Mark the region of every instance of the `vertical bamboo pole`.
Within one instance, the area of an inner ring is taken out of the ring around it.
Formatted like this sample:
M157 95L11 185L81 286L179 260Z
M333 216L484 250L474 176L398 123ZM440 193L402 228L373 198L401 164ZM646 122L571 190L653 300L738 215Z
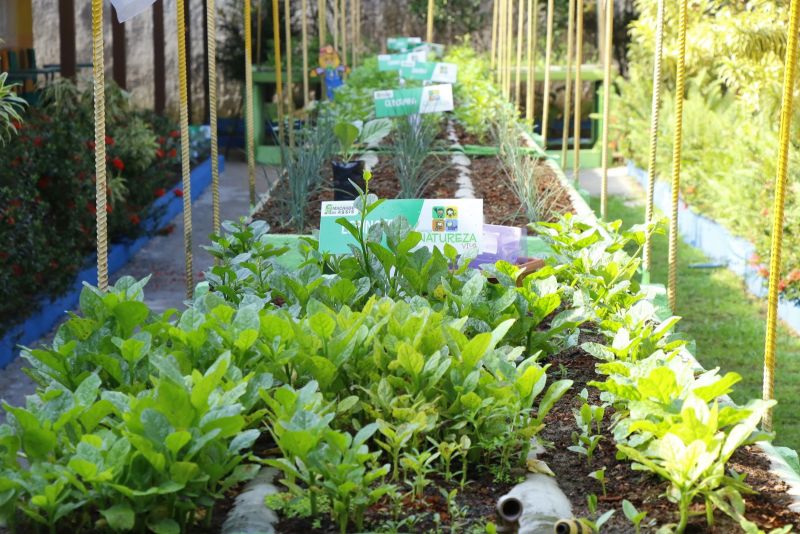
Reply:
M520 108L521 88L521 69L522 61L524 18L524 0L518 0L517 9L516 56L515 74L514 99L515 107L519 113Z
M512 96L512 85L512 63L514 44L513 26L514 8L514 4L513 0L508 0L507 15L506 34L508 39L506 51L506 85L505 94L507 99L511 100Z
M498 32L497 51L496 49L497 56L496 60L495 81L502 91L503 83L503 65L505 41L502 37L505 25L505 10L506 0L497 0L499 5L498 10Z
M262 6L263 0L258 0L256 12L256 64L260 65L262 61L262 18L263 20L262 11Z
M333 0L333 22L331 30L333 41L333 45L338 54L339 48L339 0Z
M526 102L526 119L533 132L535 112L535 90L536 82L535 78L536 64L536 41L538 37L537 27L538 23L539 0L528 0L528 29L527 56L527 71L528 75L527 79Z
M308 23L307 19L308 15L308 0L301 0L301 7L302 23L301 27L302 43L302 58L303 80L303 100L304 108L308 107L310 99L309 78L308 44Z
M491 69L494 71L497 61L497 41L499 17L499 2L502 0L493 0L492 23L491 43L490 60Z
M106 148L105 139L106 135L105 120L105 100L103 18L103 0L92 0L92 36L94 109L95 146L94 150L95 160L95 203L97 262L97 286L99 290L106 291L108 287L108 265L107 204Z
M218 152L217 88L216 65L216 9L215 0L206 0L207 17L207 44L209 92L209 117L211 140L212 197L212 228L214 233L219 233L220 229L219 167Z
M431 43L433 42L434 14L434 0L428 0L427 13L427 23L426 42Z
M354 55L353 68L357 67L360 62L361 46L361 0L355 0L355 18L354 22L355 40L355 46Z
M784 215L785 192L787 184L793 108L793 95L798 47L798 32L800 28L800 0L792 0L790 7L790 19L784 73L779 142L779 154L775 185L776 192L774 201L770 261L767 326L765 350L763 396L766 401L774 398L774 375L776 362L777 312L779 302L778 287L781 276L781 261ZM763 425L766 430L772 430L772 413L770 409L764 417Z
M289 145L293 148L295 144L294 119L293 84L292 51L291 22L291 5L290 0L284 0L284 27L286 46L286 64L287 68L286 83L286 110L288 125L288 131Z
M608 169L608 145L609 117L611 93L611 78L614 12L614 0L605 0L606 6L604 46L604 74L603 97L603 116L601 160L602 173L601 188L601 219L605 220L607 216Z
M580 172L581 120L582 110L582 72L583 56L584 0L577 0L576 9L575 63L574 118L573 172L573 178L577 183Z
M278 125L278 137L280 145L285 142L284 127L283 104L283 89L281 51L281 35L279 13L280 11L279 0L272 0L273 24L273 32L275 64Z
M552 56L553 32L554 0L548 0L547 6L546 23L546 37L545 68L543 94L543 104L542 125L541 132L543 140L543 148L547 148L547 138L549 123L549 107L551 75L550 73Z
M187 297L191 297L193 293L192 221L190 164L189 125L188 115L190 102L188 97L186 43L185 34L185 9L184 0L176 0L176 7L178 42L178 68L179 74L180 120L181 163L183 198L184 247L185 257L185 273L186 293Z
M687 19L687 0L680 0L679 9L679 22L678 57L675 96L675 128L673 142L672 177L671 184L671 212L669 228L668 267L668 283L667 290L669 307L674 313L676 309L678 214L681 164L683 107L685 88L686 33Z
M327 38L326 32L327 16L327 0L318 0L318 22L319 42L319 46L321 47L325 46Z
M571 86L573 65L574 31L575 7L575 0L569 0L568 21L567 60L565 83L563 126L562 140L561 161L562 169L566 169L567 165L571 111Z
M348 29L347 20L347 0L342 0L341 13L341 26L342 60L342 64L347 64L347 33Z
M255 136L253 82L252 77L252 31L251 0L244 0L245 64L245 102L246 124L246 152L248 172L249 194L250 205L255 205L256 200L255 185Z

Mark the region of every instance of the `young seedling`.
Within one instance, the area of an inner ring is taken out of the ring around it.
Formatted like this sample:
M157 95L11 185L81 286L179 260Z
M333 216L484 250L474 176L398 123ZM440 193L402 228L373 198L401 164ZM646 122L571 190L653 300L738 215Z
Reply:
M586 518L579 518L577 521L586 528L591 529L592 532L599 533L602 527L611 517L614 513L616 511L612 509L607 511L595 519L594 520ZM597 508L598 500L596 494L589 494L587 497L587 506L591 515L594 517L597 513Z
M444 477L447 482L451 482L453 478L453 474L451 470L452 461L462 453L461 445L458 443L448 441L444 441L437 442L433 439L429 437L428 440L437 447L437 448L444 472Z
M385 440L375 439L376 443L389 454L392 460L392 481L398 481L398 465L401 451L413 437L419 426L414 423L405 423L395 426L383 420L377 420L379 433L384 436Z
M601 426L605 411L605 406L593 406L588 401L588 393L585 388L579 395L585 401L579 410L574 412L574 416L580 433L573 431L572 438L574 445L567 449L587 456L587 463L591 463L594 452L599 443L602 438Z
M643 511L639 512L631 502L627 500L623 500L622 505L623 512L626 517L634 526L636 534L640 534L640 525L647 513Z
M588 476L595 479L601 484L603 496L605 497L607 495L606 490L605 480L606 466L601 469L590 472Z
M410 484L412 488L414 497L418 499L423 496L424 489L428 481L427 476L434 471L432 464L439 456L438 452L434 453L429 450L420 452L415 448L412 453L404 453L400 461L406 473L411 472L413 475L413 479Z

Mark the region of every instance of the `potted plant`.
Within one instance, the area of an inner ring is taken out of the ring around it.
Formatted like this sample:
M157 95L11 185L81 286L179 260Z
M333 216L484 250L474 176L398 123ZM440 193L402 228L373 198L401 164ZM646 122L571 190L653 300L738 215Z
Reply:
M334 125L333 132L339 143L339 150L332 163L334 182L334 200L351 200L356 198L357 192L353 186L353 182L363 189L365 185L363 181L364 160L355 159L357 153L364 148L376 145L391 132L392 122L386 118L372 120L365 123L363 121L341 122Z

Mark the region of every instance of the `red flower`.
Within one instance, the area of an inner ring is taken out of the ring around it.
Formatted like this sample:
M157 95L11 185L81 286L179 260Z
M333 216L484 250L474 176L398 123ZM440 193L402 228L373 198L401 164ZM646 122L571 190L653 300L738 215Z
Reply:
M778 290L780 291L784 291L786 288L788 284L788 283L785 279L781 279L778 283Z
M137 214L131 214L129 217L130 222L134 225L139 225L141 221L139 215Z
M183 197L183 190L179 188L175 188L173 191L174 195L178 197Z
M758 268L758 274L764 278L768 278L769 276L769 271L766 267L762 266Z
M115 158L111 161L113 168L114 166L117 170L122 171L124 170L124 164L121 159L117 158Z
M93 215L96 214L96 207L94 202L87 202L86 205L86 210Z
M173 158L177 156L177 152L176 149L172 148L168 153L169 158Z
M33 140L33 144L37 147L41 147L43 144L42 138L37 136Z
M156 188L154 192L154 196L155 198L159 198L163 196L166 192L164 188Z
M157 149L155 153L158 158L163 158L165 154L164 150L160 149Z
M158 139L158 143L162 145L166 142L166 138L164 136L160 136Z
M15 198L9 202L9 205L12 207L20 207L22 204L21 200L19 198Z
M93 141L87 141L86 144L88 149L93 150L96 148L95 142Z
M50 178L46 176L44 176L39 179L37 183L37 187L40 189L46 189L50 184Z
M105 144L111 146L113 146L115 143L114 139L110 136L106 135L105 138Z
M23 274L23 270L21 266L20 265L16 263L12 265L12 269L14 276L18 277L22 275Z
M180 133L178 130L174 130L169 133L170 137L176 138L180 137Z
M795 282L800 281L800 269L794 269L789 273L787 278L789 282Z
M108 213L112 213L113 211L113 206L111 204L107 204L106 207L106 212Z
M13 216L6 216L6 220L7 224L12 226L15 225L15 220Z

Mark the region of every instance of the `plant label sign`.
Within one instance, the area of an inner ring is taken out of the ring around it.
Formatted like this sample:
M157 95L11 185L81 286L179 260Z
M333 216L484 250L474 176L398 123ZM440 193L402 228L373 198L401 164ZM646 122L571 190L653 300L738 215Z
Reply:
M476 256L482 250L483 232L483 199L392 199L385 201L368 215L365 223L367 228L382 221L389 222L399 216L405 217L412 229L422 234L422 239L418 247L424 246L430 249L436 247L443 249L445 244L450 244L461 254ZM351 253L349 244L356 245L355 241L345 228L335 221L342 216L358 227L361 215L351 201L327 201L322 203L320 220L319 251L337 254Z
M457 79L457 65L450 63L419 61L407 61L402 63L400 70L400 74L403 79L429 81L437 83L445 83L454 84Z
M414 88L374 91L374 99L377 118L392 117L415 114L453 111L453 103L452 84L440 84Z
M383 54L378 56L378 63L379 71L396 71L401 69L403 63L409 61L425 61L427 58L427 52L409 52L411 53L393 54Z
M444 54L444 45L440 44L424 42L417 46L412 49L413 52L420 52L433 53L435 57L442 57Z
M387 39L387 49L391 51L402 52L406 52L411 48L416 46L422 44L422 39L419 37L392 37Z

